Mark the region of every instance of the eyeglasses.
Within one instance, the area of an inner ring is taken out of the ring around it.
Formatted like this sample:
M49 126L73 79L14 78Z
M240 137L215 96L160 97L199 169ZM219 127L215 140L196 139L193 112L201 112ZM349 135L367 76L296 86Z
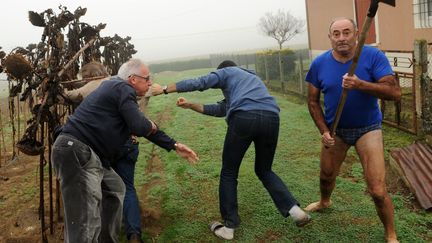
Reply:
M149 81L151 78L151 76L150 75L146 76L146 77L135 74L133 74L128 77L134 76L144 79L145 81Z

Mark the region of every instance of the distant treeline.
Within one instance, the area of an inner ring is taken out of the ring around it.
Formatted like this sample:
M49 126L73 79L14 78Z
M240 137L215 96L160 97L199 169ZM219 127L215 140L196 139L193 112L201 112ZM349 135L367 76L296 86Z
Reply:
M181 71L193 69L208 68L212 67L211 66L211 62L209 58L202 58L204 59L199 59L180 61L169 62L156 64L150 64L149 67L152 72L156 73L164 71Z
M148 65L154 73L165 71L180 71L204 68L216 68L223 60L231 60L237 63L237 65L250 69L261 71L265 69L279 68L278 59L279 50L271 50L262 52L249 54L213 54L208 57L210 58L202 58L190 60L168 62ZM294 62L300 55L304 59L308 59L309 55L309 49L294 50L288 49L283 49L281 53L284 66L284 72L291 72L294 68ZM278 75L278 71L270 71L272 77ZM263 62L265 58L266 62Z
M256 54L213 54L206 58L202 58L189 60L168 62L155 64L150 64L149 66L150 70L155 73L165 71L181 71L194 69L207 68L216 68L222 61L227 60L231 60L235 62L240 66L247 67L248 69L249 65L254 65L256 61Z

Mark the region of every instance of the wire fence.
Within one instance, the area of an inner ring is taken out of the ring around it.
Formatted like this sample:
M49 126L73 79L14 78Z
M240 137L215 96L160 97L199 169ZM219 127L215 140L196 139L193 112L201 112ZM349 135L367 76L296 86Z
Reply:
M396 79L401 89L402 96L400 101L390 101L380 100L381 109L383 116L383 121L388 124L396 127L402 130L413 133L417 133L417 122L416 103L415 99L416 95L415 83L414 60L414 55L413 51L407 51L385 50L384 52L395 74Z

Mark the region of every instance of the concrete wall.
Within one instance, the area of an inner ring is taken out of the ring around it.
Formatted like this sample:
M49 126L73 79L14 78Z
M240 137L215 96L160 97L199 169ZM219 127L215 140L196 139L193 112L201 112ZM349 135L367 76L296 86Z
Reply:
M395 8L384 4L380 4L378 17L379 21L378 22L380 37L380 48L386 50L407 50L412 51L414 47L414 41L417 39L425 39L432 43L432 28L415 29L414 20L413 0L405 0L403 1L397 1Z
M333 19L340 17L344 17L355 18L354 13L353 0L306 0L306 6L308 27L309 41L309 48L312 50L327 50L331 48L330 41L328 38L329 26Z

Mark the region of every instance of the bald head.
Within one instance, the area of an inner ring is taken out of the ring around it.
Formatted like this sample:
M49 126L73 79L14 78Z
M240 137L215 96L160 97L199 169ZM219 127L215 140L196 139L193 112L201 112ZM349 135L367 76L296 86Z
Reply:
M355 31L357 30L357 26L354 20L350 18L344 17L340 17L338 18L334 18L329 27L329 33L332 33L332 28L335 23L344 22L350 22L352 26Z

